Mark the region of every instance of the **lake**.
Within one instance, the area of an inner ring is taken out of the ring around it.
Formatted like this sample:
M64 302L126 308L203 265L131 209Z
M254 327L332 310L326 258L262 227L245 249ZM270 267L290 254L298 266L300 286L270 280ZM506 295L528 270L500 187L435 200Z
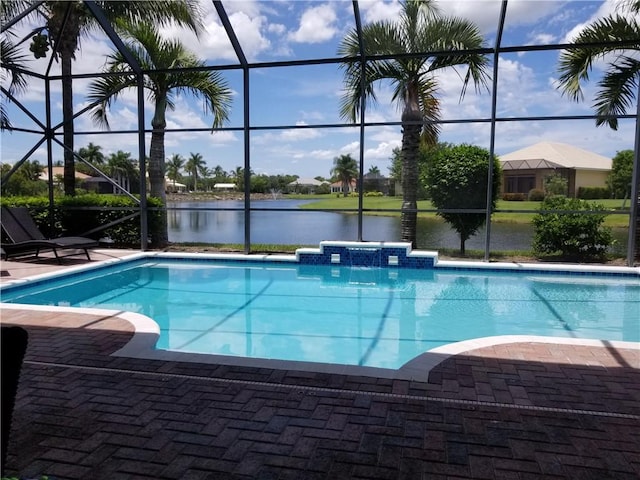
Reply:
M358 215L349 213L319 212L305 210L293 211L276 211L280 209L293 209L315 200L292 200L276 199L251 201L251 208L276 209L275 211L251 211L251 244L318 245L321 240L339 240L358 241ZM203 210L169 210L168 215L168 227L169 241L173 243L244 243L244 213L242 209L245 202L234 200L186 202L168 202L168 208L193 209L217 208L230 210L207 211ZM529 224L491 223L491 250L530 250L534 230ZM444 248L459 249L459 235L442 220L437 219L418 219L418 248L435 250ZM363 241L400 241L400 217L391 217L364 215L363 220ZM627 236L626 229L614 229L614 236L617 242L614 248L616 252L626 253ZM466 242L466 249L484 250L484 228Z

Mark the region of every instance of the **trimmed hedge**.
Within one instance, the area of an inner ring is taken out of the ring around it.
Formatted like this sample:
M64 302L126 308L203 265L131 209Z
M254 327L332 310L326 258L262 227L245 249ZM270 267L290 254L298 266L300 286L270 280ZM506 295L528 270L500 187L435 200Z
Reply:
M531 201L542 201L544 200L546 196L544 191L540 189L531 189L528 193L528 200Z
M63 235L68 236L87 236L95 239L109 237L114 241L114 246L125 247L140 246L140 224L139 215L106 229L86 234L95 229L137 212L139 208L138 204L132 199L123 195L97 194L87 194L75 196L54 197L53 224L49 226L49 201L47 197L3 197L0 201L1 206L26 206L43 233L52 238ZM160 227L162 211L149 211L148 216L148 232L153 242L154 233ZM148 208L157 208L162 207L161 200L151 197L147 199Z
M599 199L606 199L611 198L611 190L607 187L579 187L577 194L577 198L588 200Z
M527 199L527 195L523 193L503 193L502 196L502 200L507 201L524 201Z

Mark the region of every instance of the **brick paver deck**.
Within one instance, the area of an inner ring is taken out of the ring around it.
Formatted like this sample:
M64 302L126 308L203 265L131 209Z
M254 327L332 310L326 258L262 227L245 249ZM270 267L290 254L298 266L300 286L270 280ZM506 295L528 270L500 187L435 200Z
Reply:
M2 311L2 323L27 326L30 341L17 398L6 473L28 478L45 474L57 479L316 479L445 479L464 478L493 479L640 479L640 354L638 350L527 343L487 347L449 358L431 372L428 383L290 371L142 360L109 356L129 340L133 328L122 319L55 313L36 314L14 310Z

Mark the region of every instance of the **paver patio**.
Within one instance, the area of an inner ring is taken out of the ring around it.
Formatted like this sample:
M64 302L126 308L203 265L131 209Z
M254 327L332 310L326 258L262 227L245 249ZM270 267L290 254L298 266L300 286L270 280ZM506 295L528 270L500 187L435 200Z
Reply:
M483 348L448 358L431 372L428 383L304 372L145 360L109 356L127 342L134 331L129 323L118 318L64 313L2 310L2 323L22 325L29 331L30 339L16 402L6 473L28 479L46 474L55 479L256 479L338 479L342 478L437 479L471 478L492 479L640 479L640 350L530 343L510 344Z

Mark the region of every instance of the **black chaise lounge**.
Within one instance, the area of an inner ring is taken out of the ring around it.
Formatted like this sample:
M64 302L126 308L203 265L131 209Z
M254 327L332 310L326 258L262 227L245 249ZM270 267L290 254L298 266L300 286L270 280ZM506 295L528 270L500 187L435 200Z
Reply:
M84 251L88 259L91 260L88 250L99 245L98 241L84 237L62 237L51 239L47 239L38 228L26 207L2 207L0 220L4 233L11 243L2 243L3 254L6 260L13 255L21 255L27 253L35 253L36 258L41 250L52 250L60 263L59 250L80 249Z

